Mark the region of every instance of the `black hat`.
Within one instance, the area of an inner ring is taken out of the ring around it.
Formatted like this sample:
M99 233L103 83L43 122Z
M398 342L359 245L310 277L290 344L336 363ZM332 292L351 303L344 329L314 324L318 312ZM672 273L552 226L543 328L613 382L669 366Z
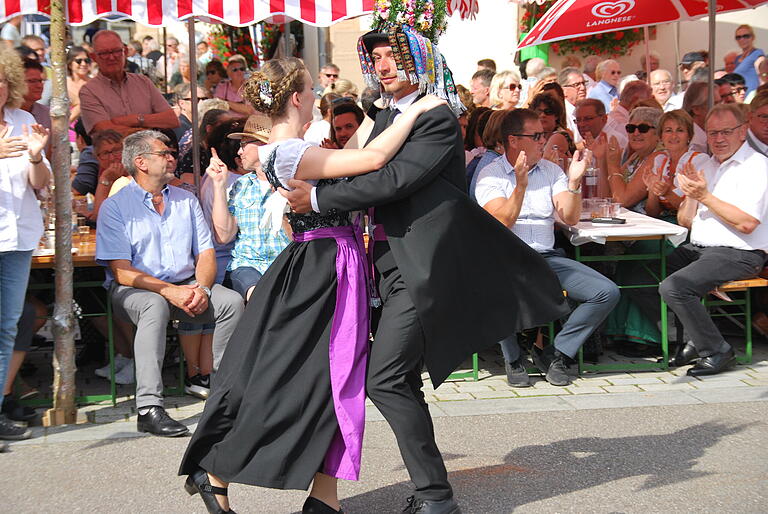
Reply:
M692 64L696 62L705 62L704 55L700 52L689 52L684 55L680 63L681 64Z
M370 54L375 46L382 43L389 45L389 39L388 35L384 32L374 30L364 34L361 38L362 42L366 49L369 54Z

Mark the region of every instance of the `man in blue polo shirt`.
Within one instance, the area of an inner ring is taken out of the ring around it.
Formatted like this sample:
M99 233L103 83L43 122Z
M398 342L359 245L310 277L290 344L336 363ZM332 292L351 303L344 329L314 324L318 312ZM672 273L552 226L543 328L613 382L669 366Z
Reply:
M610 113L612 109L611 104L614 99L618 99L618 88L621 77L621 67L617 61L609 59L599 63L596 69L596 74L600 81L588 92L587 97L600 100L604 104L606 113Z
M214 283L216 272L215 255L208 226L196 197L185 190L167 185L174 178L175 158L166 145L170 140L157 131L141 131L124 138L122 164L134 180L102 204L97 231L97 262L106 267L107 283L117 313L131 320L137 328L134 344L137 388L138 430L162 436L177 436L186 434L188 429L170 417L163 408L162 363L165 350L166 326L170 319L195 323L216 323L213 342L214 372L217 367L225 347L243 311L243 301L237 293Z

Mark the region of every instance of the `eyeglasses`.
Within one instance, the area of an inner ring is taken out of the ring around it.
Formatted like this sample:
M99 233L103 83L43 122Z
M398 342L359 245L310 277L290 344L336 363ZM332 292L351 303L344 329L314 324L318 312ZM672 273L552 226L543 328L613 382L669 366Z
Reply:
M231 68L227 71L234 72L240 72L244 71L245 68L241 67L234 67L236 68Z
M102 151L97 153L97 156L101 158L105 158L110 156L114 156L121 155L123 151L123 147L119 147L108 151Z
M206 71L206 75L212 75L220 73L217 71L219 70L212 69Z
M743 34L741 35L737 35L735 36L735 40L747 39L751 39L753 35L749 34Z
M177 157L177 152L172 150L161 150L163 151L151 152L145 152L140 155L149 155L147 154L160 156L166 158L170 157L174 159L178 158Z
M248 145L253 144L259 144L262 142L256 139L251 139L249 140L241 140L240 145L240 149L245 149Z
M45 82L45 80L43 79L26 79L26 83L29 84L41 84Z
M553 110L544 108L546 109L535 109L538 114L541 115L554 115L557 113Z
M522 85L520 84L511 84L507 87L510 91L514 91L515 89L520 90L522 90Z
M91 59L89 58L76 58L72 61L79 65L86 64L91 64Z
M755 114L755 116L761 124L762 123L768 123L768 114Z
M200 101L210 99L210 97L206 96L198 96L197 100ZM187 98L182 98L182 100L188 101L192 101L192 98L190 97L185 97Z
M731 92L733 93L731 94L741 94L745 93L747 89L746 86L737 86L739 87L732 88Z
M613 75L621 75L621 70L613 70L609 72L609 73Z
M510 134L519 137L528 137L532 139L532 140L536 142L540 140L542 138L546 136L546 132L537 132L533 134L521 134L523 133L515 134Z
M113 57L117 57L123 54L125 49L121 48L119 49L107 50L93 53L97 56L102 59L105 59L111 56Z
M625 125L625 129L628 134L633 134L636 130L643 134L644 134L655 128L654 126L643 123L639 124L629 124Z
M588 123L601 116L595 116L589 116L579 117L575 118L575 121L577 124Z
M734 127L728 129L716 130L707 131L706 134L708 138L716 138L721 135L725 137L730 137L735 131L745 123L742 123Z
M338 74L328 73L324 73L324 75L328 78L338 78L339 76Z
M674 83L670 80L664 80L660 81L651 83L652 88L653 87L666 86L670 86Z
M576 88L585 87L586 87L586 83L585 81L582 81L571 84L567 84L562 87Z

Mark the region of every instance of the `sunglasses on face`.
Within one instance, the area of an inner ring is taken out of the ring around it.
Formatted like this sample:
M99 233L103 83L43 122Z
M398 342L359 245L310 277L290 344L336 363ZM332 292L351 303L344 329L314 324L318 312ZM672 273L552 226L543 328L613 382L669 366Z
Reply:
M510 84L508 87L510 91L514 91L516 88L518 91L522 90L522 85L520 84Z
M540 115L547 115L552 116L556 114L554 110L546 108L542 108L544 109L536 109L536 112Z
M737 35L735 36L735 40L749 39L753 38L751 34L743 34L741 35Z
M339 75L338 74L328 73L324 73L324 75L328 78L338 78Z
M91 59L89 58L76 58L72 61L79 65L86 64L91 64Z
M517 137L526 137L530 138L534 141L537 142L541 139L546 136L546 132L537 132L533 134L511 134Z
M744 86L737 86L739 87L732 88L732 94L743 94L748 89Z
M627 124L625 127L627 133L630 134L634 133L636 130L643 134L647 133L656 127L644 123L639 124Z

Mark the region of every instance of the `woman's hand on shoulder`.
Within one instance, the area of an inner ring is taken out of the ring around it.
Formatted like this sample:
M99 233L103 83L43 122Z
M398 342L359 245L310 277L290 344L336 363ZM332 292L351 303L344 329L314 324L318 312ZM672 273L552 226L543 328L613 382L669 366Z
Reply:
M439 106L443 105L447 105L447 101L433 94L428 94L416 101L413 106L418 112L418 114L421 114Z

